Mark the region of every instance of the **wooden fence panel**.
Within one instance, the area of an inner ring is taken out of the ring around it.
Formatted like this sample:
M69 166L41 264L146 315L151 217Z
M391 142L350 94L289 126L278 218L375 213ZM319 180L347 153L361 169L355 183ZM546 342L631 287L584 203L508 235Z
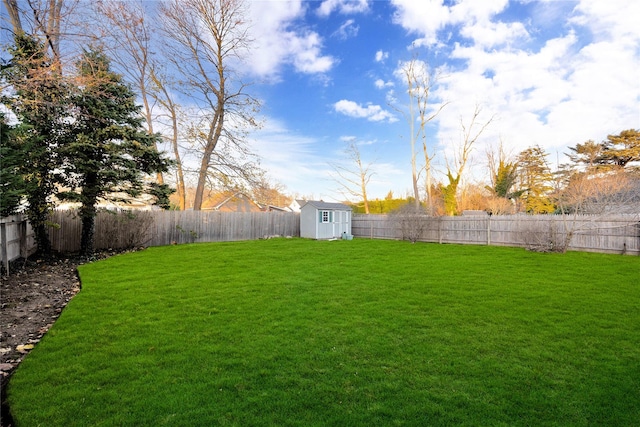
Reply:
M640 255L640 224L638 215L624 215L604 217L599 216L524 215L495 216L425 217L421 241L429 242L531 247L541 244L551 244L545 240L561 241L570 235L569 250L589 251L609 253L620 253ZM357 237L379 239L402 239L402 233L398 224L390 215L353 215L352 234Z
M22 215L14 215L4 218L0 218L0 264L8 275L9 271L9 263L19 258L25 258L34 253L37 249L34 232L31 227L26 217Z
M154 224L151 228L150 246L156 246L200 242L251 240L273 236L299 236L299 214L278 212L255 212L247 213L225 212L169 211L167 212L154 212Z
M533 240L561 239L571 232L570 250L640 255L640 224L638 215L599 216L511 215L512 216L425 217L420 240L427 242L512 246L533 246ZM273 236L285 236L300 237L300 215L295 213L277 212L256 212L250 213L199 211L138 211L117 213L101 210L96 218L95 249L118 249L137 246L156 246L200 242L251 240ZM53 249L60 252L77 252L80 248L81 222L75 211L54 211L51 217L50 237ZM2 220L2 261L16 259L26 253L21 247L28 248L29 255L36 249L33 233L26 222L18 227L15 216ZM403 232L396 219L387 215L353 215L352 232L355 237L378 239L401 239ZM29 227L25 238L22 229Z
M299 214L278 212L253 212L249 213L198 211L138 211L122 212L100 211L96 218L95 249L118 249L143 246L158 246L199 242L251 240L273 236L299 236ZM56 225L49 230L54 250L61 252L77 252L80 248L81 220L74 211L55 211L52 215L51 222Z

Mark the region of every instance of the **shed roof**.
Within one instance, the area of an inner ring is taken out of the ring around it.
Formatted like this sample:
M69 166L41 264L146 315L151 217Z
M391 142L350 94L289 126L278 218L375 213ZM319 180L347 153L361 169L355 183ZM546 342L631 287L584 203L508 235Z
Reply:
M305 202L307 203L302 207L309 205L313 206L317 209L326 210L351 210L350 206L340 203L332 203L321 201L310 201Z

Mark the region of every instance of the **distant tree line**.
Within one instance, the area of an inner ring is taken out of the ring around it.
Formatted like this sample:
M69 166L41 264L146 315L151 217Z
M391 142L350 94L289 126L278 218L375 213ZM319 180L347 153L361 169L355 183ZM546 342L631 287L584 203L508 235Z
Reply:
M459 215L464 210L483 210L493 214L509 214L521 212L537 214L579 213L588 214L615 213L640 213L640 130L631 129L609 135L600 144L591 140L569 147L568 157L571 163L559 165L558 170L553 171L548 160L549 154L539 146L532 146L513 156L506 155L502 147L487 153L490 185L467 185L452 192L452 182L459 180L460 174L449 176L449 183L433 183L430 191L432 202L431 210L424 201L419 204L418 210L435 215ZM404 199L394 198L390 192L384 200L368 200L370 213L384 214L394 212L408 203L415 204L415 198L411 197ZM366 213L363 201L351 204L355 213Z

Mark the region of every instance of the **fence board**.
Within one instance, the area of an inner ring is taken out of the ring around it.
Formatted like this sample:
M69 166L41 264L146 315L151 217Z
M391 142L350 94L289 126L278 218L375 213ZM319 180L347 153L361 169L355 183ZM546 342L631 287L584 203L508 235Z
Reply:
M5 218L0 218L0 262L6 273L9 273L9 263L15 259L27 257L32 254L37 250L34 233L26 217L22 215L13 215Z
M137 211L116 213L107 211L100 211L96 218L95 249L119 249L138 246L158 246L199 242L251 240L273 236L299 236L299 214L282 212L253 212L249 213L235 212L200 211ZM55 211L52 215L52 223L57 225L49 231L54 250L61 252L77 252L80 248L81 222L74 211Z
M508 246L531 246L533 239L552 232L560 238L571 232L570 250L640 255L640 228L639 215L596 216L512 215L508 216L444 217L425 217L421 240L426 242L455 243ZM249 213L202 211L138 211L117 214L101 210L96 218L95 249L120 249L135 246L156 246L200 242L251 240L273 236L300 236L300 214L283 212L255 212ZM50 236L53 249L59 252L77 252L80 246L81 220L74 211L53 211L51 218ZM352 233L355 237L378 239L402 239L402 231L396 220L386 215L352 215ZM20 227L12 225L16 218L1 220L5 229L2 244L7 253L6 259L12 260L21 256L20 246L28 247L30 255L35 249L33 233L28 226L28 236L25 240L16 229L26 228L26 222Z
M420 241L429 242L475 244L506 246L521 246L526 247L535 245L534 239L554 238L561 240L570 233L571 237L568 249L573 250L640 255L640 215L597 216L567 215L509 215L507 216L496 216L424 217L425 224ZM402 239L402 232L397 221L386 215L353 215L352 232L355 237L378 239Z

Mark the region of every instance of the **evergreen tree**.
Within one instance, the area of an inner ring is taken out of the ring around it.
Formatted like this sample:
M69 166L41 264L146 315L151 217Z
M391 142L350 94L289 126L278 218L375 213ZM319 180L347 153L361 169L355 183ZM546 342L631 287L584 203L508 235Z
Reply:
M623 130L619 135L608 135L607 140L602 143L603 148L598 160L600 164L617 166L623 168L633 162L640 162L640 131L635 129Z
M15 136L15 127L10 126L6 123L4 114L0 113L0 217L5 217L15 213L26 191L24 180L20 170L20 165L23 161L26 153L22 152L20 145L16 143Z
M568 154L569 159L578 165L583 165L585 169L585 172L590 173L595 171L603 152L603 144L597 144L592 139L582 144L577 143L575 147L568 147L573 152Z
M517 180L517 163L513 162L508 162L502 159L501 159L497 165L497 169L493 178L494 187L490 189L494 192L497 197L506 198L519 197L521 192L512 192L511 190Z
M19 123L12 133L12 142L15 155L22 156L15 166L14 173L21 175L28 204L27 211L29 220L34 230L39 253L46 255L50 254L51 247L47 227L51 198L59 186L65 182L60 172L61 160L57 151L66 144L67 136L68 87L64 82L58 69L46 53L45 45L32 36L22 33L15 36L15 44L8 49L13 58L0 69L1 81L11 90L2 94L2 102L15 116Z
M550 192L553 190L552 182L553 178L550 168L546 160L547 155L542 148L538 146L534 146L523 151L519 154L517 161L521 196L525 202L525 208L527 212L536 214L545 213L550 213L554 211L554 207L549 197Z
M167 171L168 162L159 155L154 146L160 135L150 135L145 131L140 107L135 104L135 94L119 75L111 70L108 58L101 51L91 50L85 52L78 64L78 92L74 95L73 127L74 139L63 151L66 160L64 170L72 185L70 190L61 194L62 198L81 203L80 214L82 223L81 242L81 255L90 255L93 251L93 242L98 200L121 200L152 192L166 203L169 187L145 184L145 175Z

